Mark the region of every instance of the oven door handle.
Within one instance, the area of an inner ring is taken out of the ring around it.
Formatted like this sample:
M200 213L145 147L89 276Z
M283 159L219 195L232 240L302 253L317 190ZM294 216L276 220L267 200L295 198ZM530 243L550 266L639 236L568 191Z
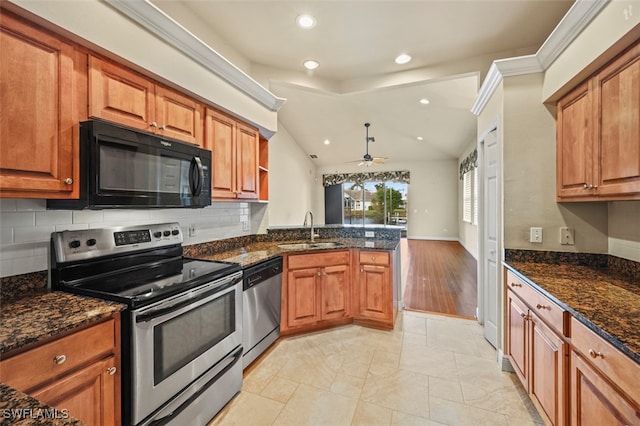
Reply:
M213 383L229 371L241 358L241 356L244 348L240 347L226 359L233 358L223 369L215 374L213 378L210 379L186 400L167 415L144 424L144 426L162 426L168 423L188 407L196 399L205 391L213 385ZM170 409L171 405L171 401L165 409ZM213 366L210 371L217 367ZM205 372L202 377L208 374Z
M175 311L183 307L187 306L218 293L220 293L232 287L236 284L236 278L233 276L225 280L210 288L208 288L204 291L192 294L190 297L182 298L174 303L172 303L167 306L163 306L148 311L142 314L136 316L135 321L137 323L153 321L154 319Z

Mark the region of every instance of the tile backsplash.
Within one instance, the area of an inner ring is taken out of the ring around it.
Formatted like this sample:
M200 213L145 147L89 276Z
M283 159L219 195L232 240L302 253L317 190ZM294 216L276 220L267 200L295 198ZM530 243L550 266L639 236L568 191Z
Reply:
M257 233L256 227L260 218L251 218L251 203L243 202L222 202L214 201L211 206L200 209L90 210L73 211L69 210L46 210L46 200L16 199L0 199L0 277L4 277L40 271L48 269L50 233L57 231L170 222L179 222L184 236L184 244L187 245ZM189 237L189 228L195 224L195 236ZM242 226L246 221L249 226Z

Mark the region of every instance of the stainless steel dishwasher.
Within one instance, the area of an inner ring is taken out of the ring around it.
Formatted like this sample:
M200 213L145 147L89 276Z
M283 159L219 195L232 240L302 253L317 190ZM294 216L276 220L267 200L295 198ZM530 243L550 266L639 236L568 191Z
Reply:
M282 275L282 258L278 257L255 265L244 270L243 287L243 345L244 349L243 360L243 369L251 363L279 337L280 333L281 301Z

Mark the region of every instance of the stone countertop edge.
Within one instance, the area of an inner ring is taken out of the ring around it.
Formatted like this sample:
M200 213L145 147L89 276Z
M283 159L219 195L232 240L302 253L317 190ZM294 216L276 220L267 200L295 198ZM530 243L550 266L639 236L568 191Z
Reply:
M379 250L392 251L398 248L400 240L377 240L373 241L365 239L350 239L338 238L336 239L320 240L314 241L319 243L324 242L339 242L345 244L341 246L328 248L286 249L279 248L278 245L285 244L292 244L306 242L297 240L272 242L259 242L250 244L246 247L210 254L199 254L191 255L188 257L200 259L225 261L238 263L241 267L246 268L250 267L262 262L287 254L293 254L307 252L315 252L333 250L340 250L356 248L367 250ZM373 247L367 244L373 242Z
M91 325L99 322L125 309L125 305L119 303L106 301L94 298L56 291L52 292L48 291L29 294L17 299L3 303L0 312L0 356L3 358L14 355L72 332L75 328Z
M86 423L70 416L67 411L53 408L28 395L21 392L5 384L0 383L0 418L2 418L1 425L7 425L12 424L34 426L38 425L47 426L86 426Z
M502 264L519 277L529 284L536 290L570 313L576 319L605 340L640 365L640 353L636 353L634 352L614 335L601 327L593 323L589 318L578 312L569 305L556 297L545 289L542 285L535 282L518 270L518 269L506 262Z

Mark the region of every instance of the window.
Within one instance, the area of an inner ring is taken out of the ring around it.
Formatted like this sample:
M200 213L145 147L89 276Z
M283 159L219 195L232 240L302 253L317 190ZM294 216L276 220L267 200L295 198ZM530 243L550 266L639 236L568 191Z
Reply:
M388 181L371 181L359 184L352 182L343 182L343 204L344 208L343 219L343 224L382 225L391 225L406 228L407 220L406 210L407 198L407 184Z
M478 198L478 184L479 186L478 177L478 168L474 168L473 173L473 224L476 225L478 224L478 211L479 207Z
M462 220L468 223L472 223L472 217L473 211L472 207L473 203L472 196L473 198L472 188L473 174L473 170L466 172L463 176L463 216Z

